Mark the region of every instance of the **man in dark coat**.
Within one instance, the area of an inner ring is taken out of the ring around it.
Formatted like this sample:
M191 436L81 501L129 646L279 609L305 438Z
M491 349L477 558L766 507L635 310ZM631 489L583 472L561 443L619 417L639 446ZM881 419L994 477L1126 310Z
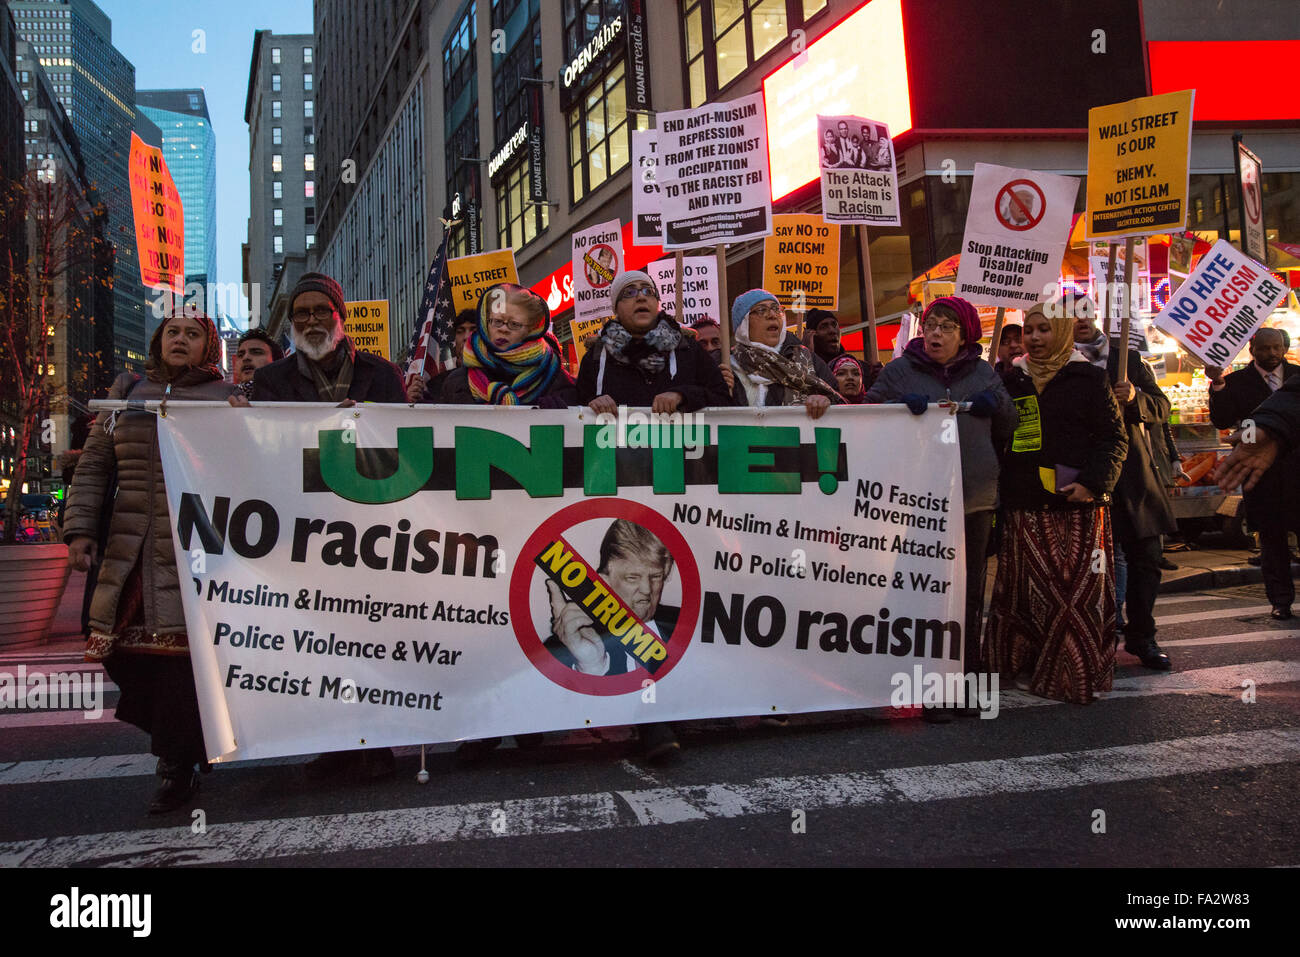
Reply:
M1114 489L1111 510L1114 539L1127 560L1125 650L1139 658L1145 667L1155 670L1170 670L1173 662L1158 646L1153 611L1161 580L1162 536L1177 531L1168 497L1155 465L1149 433L1158 439L1172 406L1136 350L1122 348L1118 341L1106 339L1089 318L1079 317L1075 323L1076 348L1097 364L1103 357L1113 392L1122 412L1128 440L1128 449L1119 480ZM1126 363L1127 381L1116 382L1121 355Z
M1295 593L1288 539L1288 532L1300 532L1300 497L1296 485L1300 470L1300 450L1279 458L1254 488L1244 493L1247 520L1251 529L1259 533L1261 569L1273 619L1291 620ZM1225 376L1221 368L1207 366L1206 373L1210 381L1209 409L1212 422L1220 429L1235 428L1251 416L1257 407L1300 371L1300 366L1285 361L1285 341L1280 329L1260 328L1252 338L1248 347L1253 362L1244 369Z
M811 349L817 374L831 385L836 385L830 369L831 364L842 355L851 355L843 348L839 320L835 313L822 309L810 309L806 315L806 327L812 333ZM870 364L854 356L862 372L864 391L871 388L883 365L878 362Z
M304 273L289 298L294 352L284 358L258 369L254 374L252 402L327 402L350 405L365 401L396 403L407 402L402 375L396 366L381 357L357 349L342 328L345 311L343 290L337 281L321 273ZM389 747L322 754L304 767L308 778L315 780L344 775L372 781L395 773L395 758Z
M382 357L358 350L343 329L345 310L343 290L337 281L321 273L309 272L300 278L290 297L291 336L295 351L284 358L258 369L254 375L252 401L261 401L357 403L365 401L395 403L407 402L402 374L396 366Z

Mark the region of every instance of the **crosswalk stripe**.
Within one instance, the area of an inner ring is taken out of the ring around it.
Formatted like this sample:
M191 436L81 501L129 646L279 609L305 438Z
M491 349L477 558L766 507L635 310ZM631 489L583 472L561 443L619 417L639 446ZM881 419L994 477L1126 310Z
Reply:
M1180 639L1158 642L1162 648L1185 646L1190 646L1224 644L1278 640L1300 637L1300 631L1277 629L1270 630L1246 632L1234 634L1217 635L1198 638Z
M1235 617L1251 617L1271 611L1272 606L1268 604L1233 608L1223 608L1156 617L1154 622L1161 627Z
M1102 693L1099 700L1121 699L1197 691L1239 691L1244 680L1252 680L1256 687L1300 681L1300 662L1267 661L1169 673L1154 673L1115 678L1111 691ZM142 753L23 761L0 766L0 787L149 775L154 773L156 758ZM591 745L595 741L626 741L634 736L627 728L608 728L595 738L587 729L574 730L548 740L547 748L565 748ZM1007 687L999 692L999 711L1064 704ZM236 770L303 763L307 757L295 756L236 762L226 766ZM449 752L457 746L453 741L426 747L429 755ZM419 745L394 748L395 754L400 757L419 753ZM735 728L731 719L721 719L713 724L718 730ZM641 776L629 762L623 761L630 773ZM815 714L805 720L815 724L819 719ZM709 725L710 718L697 723L697 727Z
M1179 604L1208 601L1222 601L1231 600L1233 596L1219 595L1195 595L1173 594L1156 598L1154 603L1156 606L1174 604Z
M910 804L1092 786L1300 761L1300 730L1279 728L1012 758L857 772L765 778L746 783L724 783L598 792L487 802L226 823L209 823L202 834L188 826L38 838L0 844L0 866L138 866L204 865L415 846L452 841L596 831L781 813L889 804Z

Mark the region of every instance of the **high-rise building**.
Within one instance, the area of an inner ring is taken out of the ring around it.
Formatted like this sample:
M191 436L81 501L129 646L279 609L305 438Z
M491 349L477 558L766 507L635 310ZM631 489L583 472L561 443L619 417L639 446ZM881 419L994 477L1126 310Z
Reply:
M78 139L47 75L36 60L28 41L18 40L15 51L26 67L16 73L24 104L23 146L28 157L24 182L27 257L24 261L27 294L18 308L50 329L46 352L32 372L47 377L49 405L39 413L54 425L48 441L36 442L30 450L27 480L34 489L51 479L56 455L84 440L89 400L102 383L95 337L96 299L108 297L108 285L96 271L96 230L103 226L96 212L97 198L85 181L85 168ZM44 292L38 300L35 290Z
M319 214L320 269L338 278L350 299L386 299L389 303L390 348L395 356L405 350L431 258L430 243L440 239L436 214L442 210L441 189L436 205L427 195L428 115L439 116L438 110L425 107L430 95L428 27L436 5L430 0L368 0L364 4L339 0L318 0L314 6L318 49L321 167ZM435 143L440 154L442 130L434 129Z
M111 21L92 0L8 0L20 35L32 45L33 55L44 70L79 139L90 185L98 191L107 211L108 235L114 246L113 360L116 370L142 370L147 356L146 321L151 295L141 284L132 214L128 174L130 135L135 125L135 68L112 44Z
M185 295L210 313L208 286L216 281L216 142L208 110L203 89L179 89L175 90L137 90L136 99L138 110L155 123L160 131L163 156L181 199L184 212L184 243L186 287L196 284L202 290L196 300L188 287ZM150 335L158 320L151 317L148 331Z
M312 34L277 34L263 30L255 32L244 116L249 127L251 192L247 242L243 245L243 281L249 284L250 326L270 326L271 294L282 274L287 256L304 257L314 248L316 236L316 98L314 40Z

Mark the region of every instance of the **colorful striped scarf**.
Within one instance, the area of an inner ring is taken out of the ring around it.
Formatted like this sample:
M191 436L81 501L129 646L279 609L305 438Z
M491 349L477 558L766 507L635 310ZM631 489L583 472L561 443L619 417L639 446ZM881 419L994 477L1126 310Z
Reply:
M464 361L472 394L479 403L499 405L532 405L543 395L560 369L560 346L550 331L549 316L516 345L502 350L495 349L488 334L486 305L490 298L486 292L480 301L478 326L472 331L464 347Z

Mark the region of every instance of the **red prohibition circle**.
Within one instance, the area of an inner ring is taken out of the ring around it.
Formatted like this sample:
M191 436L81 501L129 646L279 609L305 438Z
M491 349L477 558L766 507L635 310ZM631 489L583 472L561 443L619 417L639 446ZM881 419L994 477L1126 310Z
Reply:
M1260 222L1260 207L1258 191L1258 183L1255 178L1246 179L1243 185L1244 203L1249 220L1252 224Z
M1005 228L1015 231L1024 231L1034 228L1042 219L1046 210L1046 203L1044 194L1038 184L1031 180L1022 178L1011 181L1001 188L995 198L994 207L994 212L997 219ZM1026 209L1014 192L1016 186L1028 186L1038 195L1040 208L1037 218L1033 216L1030 210ZM1001 211L1002 200L1004 193L1008 196L1010 203L1020 210L1029 221L1024 224L1014 224L1003 218Z
M599 498L581 501L562 509L544 521L526 541L512 572L509 589L511 620L518 643L528 660L546 677L569 690L589 695L610 696L641 691L650 673L641 668L619 675L608 676L590 675L570 669L545 647L531 611L529 593L535 575L539 570L532 557L574 525L602 518L629 520L655 534L671 554L681 578L682 602L676 626L670 636L661 636L669 652L652 679L657 682L662 680L683 657L693 636L701 605L701 587L698 566L686 540L668 518L641 503L615 498Z
M593 268L593 264L599 263L596 254L601 250L607 250L614 265L606 267L615 275L619 272L617 251L607 244L598 244L591 247L584 255L584 269L589 285L595 289L603 289L611 283L613 277L607 279Z

